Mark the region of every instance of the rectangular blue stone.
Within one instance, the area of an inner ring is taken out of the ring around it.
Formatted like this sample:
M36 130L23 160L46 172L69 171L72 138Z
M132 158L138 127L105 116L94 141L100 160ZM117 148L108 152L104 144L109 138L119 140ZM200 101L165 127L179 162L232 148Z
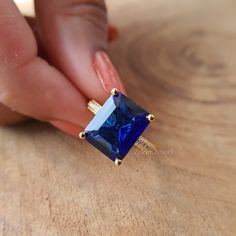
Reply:
M111 95L108 99L98 112L85 129L86 136L86 140L102 152L112 160L114 161L118 159L122 160L149 124L147 117L148 113L136 104L123 94L119 92L116 96Z

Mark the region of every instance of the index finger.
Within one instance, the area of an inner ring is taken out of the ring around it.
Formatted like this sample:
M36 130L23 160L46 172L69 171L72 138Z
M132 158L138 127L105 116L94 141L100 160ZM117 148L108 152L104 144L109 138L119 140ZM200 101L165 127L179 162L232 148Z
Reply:
M0 0L0 88L0 102L6 106L25 115L49 122L54 121L58 121L74 125L76 127L84 127L88 122L92 115L87 110L87 100L61 73L51 66L45 61L37 56L37 45L32 32L27 23L12 1L8 0Z

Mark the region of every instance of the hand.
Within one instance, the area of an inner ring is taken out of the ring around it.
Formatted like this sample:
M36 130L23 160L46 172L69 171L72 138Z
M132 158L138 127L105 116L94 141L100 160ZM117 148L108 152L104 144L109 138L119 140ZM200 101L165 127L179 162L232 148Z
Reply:
M111 89L114 87L124 92L124 88L116 71L112 65L106 53L107 45L107 33L108 29L106 9L104 1L100 0L35 0L37 25L39 33L39 39L47 56L49 63L38 55L38 45L34 34L26 20L19 12L12 0L0 0L0 120L0 124L5 124L16 123L24 120L29 117L48 122L68 133L76 135L83 129L92 117L90 113L87 109L87 100L94 99L102 103L106 100L109 95Z

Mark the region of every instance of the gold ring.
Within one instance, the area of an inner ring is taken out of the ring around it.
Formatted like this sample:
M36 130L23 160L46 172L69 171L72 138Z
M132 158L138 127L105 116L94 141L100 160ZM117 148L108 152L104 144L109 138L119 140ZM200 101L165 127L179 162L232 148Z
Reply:
M143 151L156 152L156 146L142 136L141 133L145 130L149 123L155 120L155 116L148 113L136 104L123 94L114 88L111 92L111 95L102 107L96 100L90 100L88 103L88 108L95 116L82 133L78 134L81 139L85 139L94 146L110 158L116 165L120 165L123 159L133 145L134 145Z

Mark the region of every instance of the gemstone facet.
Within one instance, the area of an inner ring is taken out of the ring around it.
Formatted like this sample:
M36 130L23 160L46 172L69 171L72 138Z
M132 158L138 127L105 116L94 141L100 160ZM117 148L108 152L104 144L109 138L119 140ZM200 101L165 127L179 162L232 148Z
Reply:
M149 124L147 117L149 113L144 110L124 95L119 92L115 95L111 95L108 99L88 125L85 129L86 140L102 152L107 156L113 161L117 159L122 160Z

